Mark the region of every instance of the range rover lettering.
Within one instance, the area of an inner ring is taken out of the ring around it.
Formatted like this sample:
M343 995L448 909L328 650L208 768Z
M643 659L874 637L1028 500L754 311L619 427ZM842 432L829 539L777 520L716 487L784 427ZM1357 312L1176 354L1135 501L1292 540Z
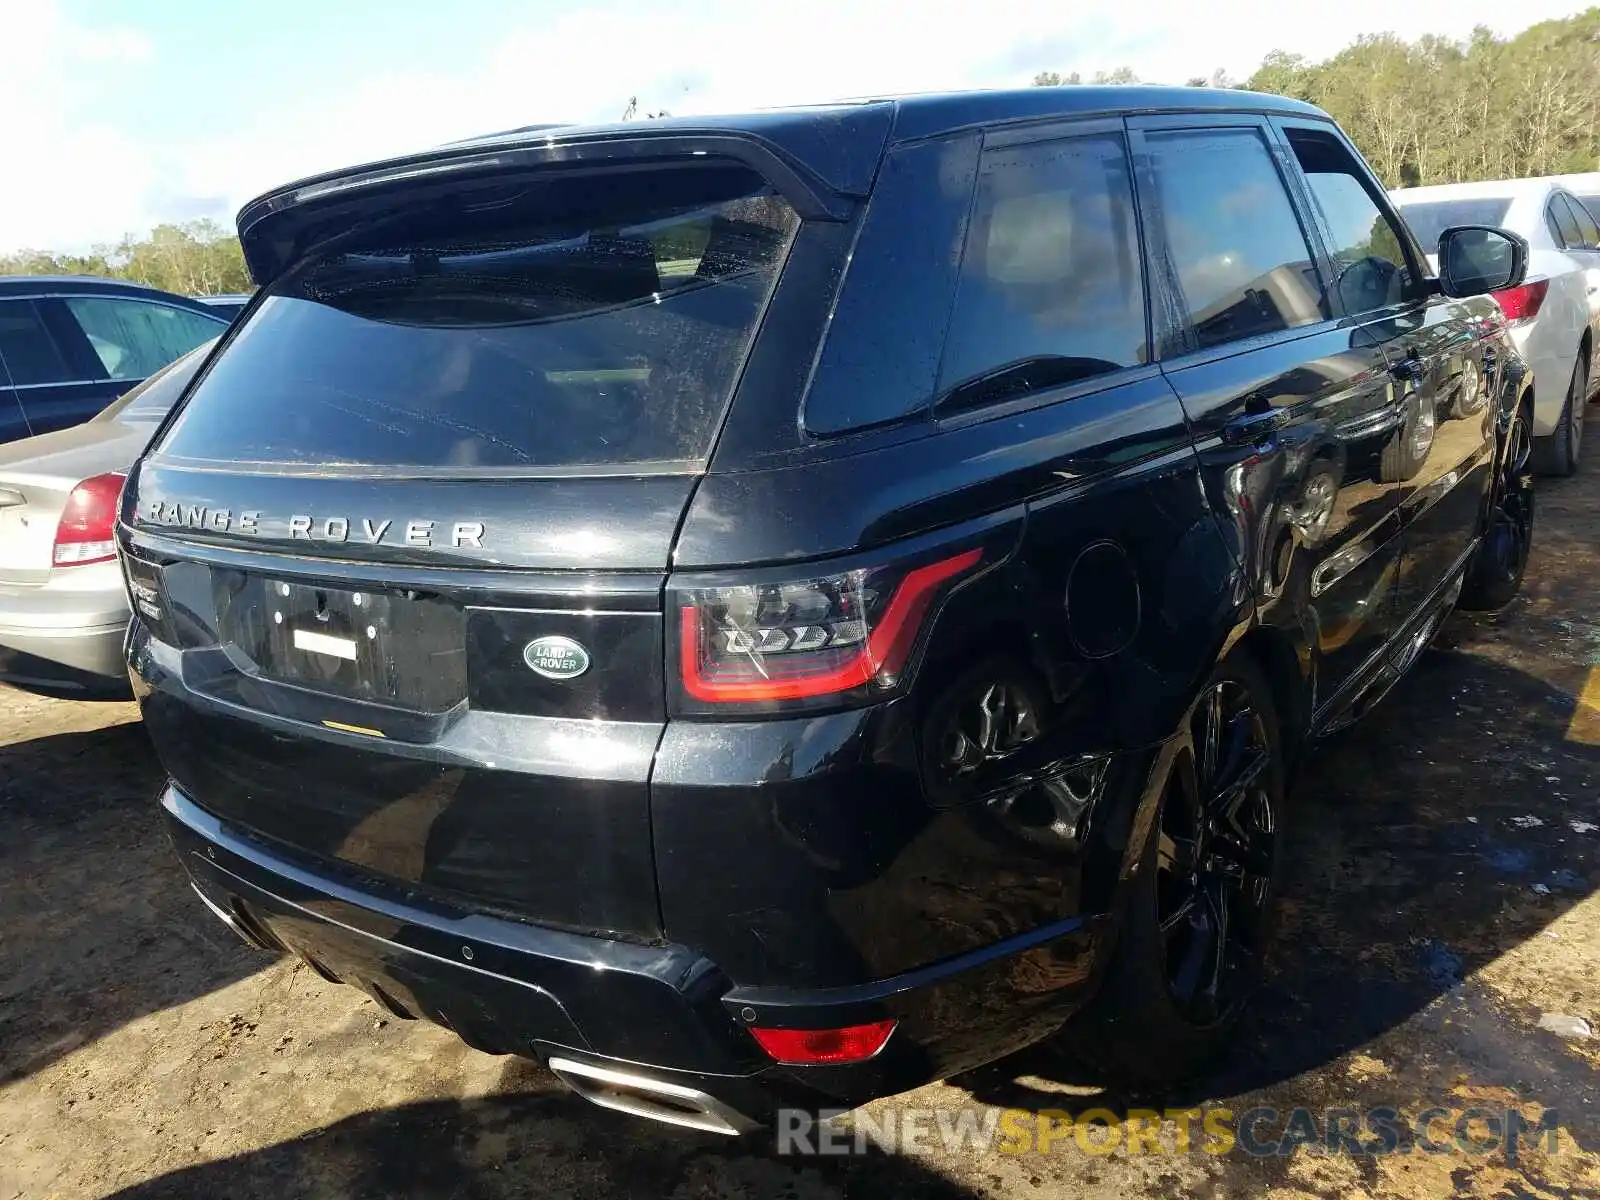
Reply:
M1146 1084L1200 1072L1221 1050L1264 971L1295 765L1322 735L1363 713L1417 659L1452 606L1503 607L1518 591L1532 535L1528 377L1490 293L1522 282L1526 243L1481 225L1443 230L1436 273L1343 133L1317 108L1225 90L1082 87L912 98L640 125L515 131L291 184L247 205L238 226L259 295L206 363L127 480L116 534L137 609L126 652L144 717L171 780L161 801L183 863L206 906L252 944L290 952L396 1013L443 1023L474 1047L537 1057L590 1100L637 1114L730 1133L769 1123L783 1106L848 1107L1059 1037L1115 1078Z

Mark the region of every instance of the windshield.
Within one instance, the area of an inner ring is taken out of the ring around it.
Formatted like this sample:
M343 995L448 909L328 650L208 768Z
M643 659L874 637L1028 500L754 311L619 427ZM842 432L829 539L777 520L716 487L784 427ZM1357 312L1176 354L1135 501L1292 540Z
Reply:
M119 397L94 417L94 421L127 420L158 421L165 417L217 339L213 338L164 367Z
M1509 197L1476 197L1450 200L1408 203L1399 206L1399 212L1426 254L1435 255L1440 236L1446 228L1463 225L1501 226L1512 202Z
M304 260L274 285L197 387L160 451L170 458L411 472L540 471L653 464L671 470L705 459L799 221L791 207L747 168L714 164L557 176L495 185L378 219L354 239Z

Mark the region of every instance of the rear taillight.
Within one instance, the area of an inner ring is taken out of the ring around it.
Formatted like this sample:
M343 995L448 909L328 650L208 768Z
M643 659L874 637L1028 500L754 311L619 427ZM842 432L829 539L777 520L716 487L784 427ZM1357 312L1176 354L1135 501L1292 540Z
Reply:
M1499 303L1507 324L1531 319L1537 315L1549 289L1549 279L1540 279L1524 283L1517 287L1491 293Z
M54 544L53 560L56 566L81 565L112 560L116 555L114 529L119 499L125 477L121 474L109 473L87 479L76 485L69 496L59 521Z
M857 569L835 574L756 584L691 588L676 593L678 674L687 707L704 711L727 705L769 707L787 702L828 701L880 694L898 687L932 609L957 581L977 570L984 552L975 548L914 566Z

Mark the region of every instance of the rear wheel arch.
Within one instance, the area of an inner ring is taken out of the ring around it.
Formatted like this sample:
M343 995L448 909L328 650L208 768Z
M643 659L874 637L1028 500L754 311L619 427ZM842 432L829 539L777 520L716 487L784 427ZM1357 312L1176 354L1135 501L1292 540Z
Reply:
M1312 675L1309 651L1298 644L1288 631L1274 626L1257 625L1246 633L1228 653L1247 655L1267 681L1276 713L1285 761L1290 767L1297 762L1309 739L1312 702Z

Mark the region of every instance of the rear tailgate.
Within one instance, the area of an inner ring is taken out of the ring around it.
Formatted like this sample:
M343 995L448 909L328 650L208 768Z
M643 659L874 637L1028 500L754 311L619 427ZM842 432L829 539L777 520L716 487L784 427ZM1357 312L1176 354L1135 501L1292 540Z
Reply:
M699 160L639 177L564 174L386 207L373 226L333 240L274 284L220 352L126 490L122 516L130 582L143 604L133 646L148 728L180 789L219 818L329 867L541 923L649 938L660 937L649 824L648 771L666 719L661 593L675 535L799 223L793 209L747 167Z
M315 860L491 911L566 927L653 937L659 934L649 832L647 777L663 724L661 571L589 574L440 565L450 550L401 552L394 560L353 561L354 551L319 543L292 555L137 518L126 561L133 585L154 595L153 609L141 605L140 631L154 636L140 670L157 686L144 700L146 723L167 768L183 791L217 816ZM483 557L496 557L498 534L529 536L529 512L569 511L526 482L490 484L455 511L427 505L360 509L339 481L320 481L298 497L311 513L382 526L394 510L448 528L458 515L482 527ZM637 553L655 524L659 562L691 483L690 479L607 480L614 504L633 515ZM204 482L208 506L165 499L203 525L221 508L258 513L263 545L272 548L295 514L270 508L275 494L264 479L213 478ZM583 647L590 664L580 676L553 679L532 670L525 651L536 641L556 636ZM141 498L201 492L194 476L154 468L140 479ZM583 506L588 521L602 516L607 505L591 494Z

